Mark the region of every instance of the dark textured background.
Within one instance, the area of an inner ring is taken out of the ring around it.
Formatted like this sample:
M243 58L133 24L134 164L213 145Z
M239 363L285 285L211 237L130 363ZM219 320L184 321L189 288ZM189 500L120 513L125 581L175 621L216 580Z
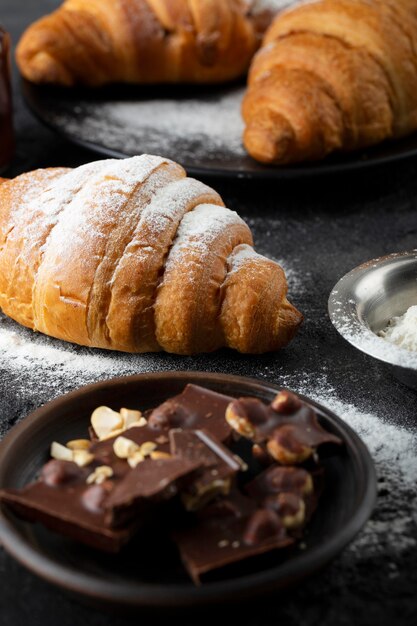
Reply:
M339 277L361 262L380 255L416 247L417 217L416 210L417 158L359 174L306 181L266 183L209 180L223 195L227 205L239 212L252 225L259 252L285 259L303 285L294 291L294 301L305 314L306 322L301 333L290 347L278 354L256 358L240 356L227 351L199 358L183 358L156 354L145 361L132 358L128 371L149 365L149 369L198 369L244 374L279 382L284 375L297 389L324 375L340 400L354 404L364 410L384 416L387 421L405 423L416 431L416 394L398 383L384 367L354 350L337 335L327 318L327 297ZM262 601L244 609L237 607L232 619L219 611L212 615L206 611L185 614L182 619L187 626L216 622L263 626L281 623L291 626L312 626L319 623L323 626L406 624L417 623L417 542L416 490L412 489L393 490L389 467L377 466L380 485L378 505L373 517L373 526L384 529L376 535L377 546L361 551L361 537L357 549L346 552L327 570L292 593ZM0 626L15 626L49 624L62 626L152 623L163 623L176 617L142 613L131 620L116 616L107 616L95 610L84 608L24 570L0 549ZM96 158L92 154L67 144L39 125L27 111L19 94L19 82L15 72L14 84L17 151L9 176L37 167L56 165L77 165ZM29 385L25 373L9 372L0 360L0 412L1 430L5 430L29 411L51 398L56 392L69 390L74 383L57 374L54 389L49 383ZM0 0L0 20L12 34L14 43L29 22L59 4L52 0ZM402 526L401 543L391 529L399 511L407 514L407 523Z

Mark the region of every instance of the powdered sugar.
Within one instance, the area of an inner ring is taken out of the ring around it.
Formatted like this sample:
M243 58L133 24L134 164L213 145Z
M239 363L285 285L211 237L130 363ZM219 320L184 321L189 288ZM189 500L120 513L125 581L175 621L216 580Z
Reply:
M174 97L152 96L152 90L147 89L147 98L109 100L97 102L82 101L72 109L70 104L64 102L45 113L54 126L65 127L66 132L82 140L106 146L108 149L133 155L144 152L151 153L162 153L177 161L180 154L182 162L191 162L195 159L207 158L215 160L221 155L228 160L244 157L246 153L242 144L243 122L240 111L241 103L245 89L241 86L226 86L214 89L191 88L184 91L190 96Z
M388 341L375 333L364 324L360 322L352 312L343 313L343 304L338 302L336 298L337 294L333 291L334 297L333 301L334 307L334 322L337 329L343 337L353 345L364 352L374 357L398 367L417 370L417 353L404 348Z
M297 4L301 1L299 0L251 0L252 4L251 9L251 13L255 15L258 13L262 13L268 11L275 12Z
M211 254L213 251L212 245L216 238L226 232L231 227L237 225L245 225L244 221L235 212L223 207L209 204L201 204L184 216L180 224L166 263L165 274L168 274L172 270L177 271L180 264L184 267L184 257L190 257L190 251L194 250L198 252L199 258L203 259L207 254Z
M237 271L244 264L248 261L261 257L255 251L252 247L246 244L242 244L235 249L228 259L230 266L229 273Z
M412 306L401 316L395 317L391 319L387 327L378 334L387 341L405 349L413 351L417 351L417 306Z
M173 367L178 370L177 361L171 363L169 355L139 355L111 353L74 346L37 334L20 327L10 320L0 315L0 348L3 366L16 373L16 379L22 379L26 392L32 388L34 393L47 389L47 397L52 398L60 394L63 390L110 377L142 372L158 371ZM417 436L405 427L394 425L381 415L364 410L354 404L340 400L335 389L328 383L324 365L318 365L318 372L297 371L291 374L283 373L278 379L280 384L306 395L334 411L362 436L376 462L378 475L384 479L383 487L400 499L404 499L412 505L411 500L416 498L415 487L417 479ZM410 506L404 507L396 512L395 520L378 514L349 549L348 554L358 561L383 553L386 548L381 539L389 535L395 543L397 553L409 548L415 541L410 530L413 522L409 512ZM199 362L200 370L204 368L205 360L203 356ZM259 369L259 376L268 375L268 370Z

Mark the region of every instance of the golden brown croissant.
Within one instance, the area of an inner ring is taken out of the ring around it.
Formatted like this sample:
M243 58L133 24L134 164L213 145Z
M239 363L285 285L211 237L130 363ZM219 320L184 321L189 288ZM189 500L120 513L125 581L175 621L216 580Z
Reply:
M133 352L164 350L184 354L211 351L225 345L243 352L258 353L276 349L291 341L303 317L286 299L287 285L284 272L279 265L253 252L250 229L236 213L225 208L219 195L204 184L187 177L182 167L162 157L144 155L124 160L97 161L72 170L61 168L30 172L0 185L0 306L6 314L25 326L58 338L84 345Z
M255 57L250 70L248 90L243 103L243 115L245 122L244 143L251 156L261 161L281 164L319 159L336 150L352 150L375 144L385 139L403 136L417 129L417 0L318 0L304 4L278 15L267 32L261 49Z
M221 82L236 78L245 74L254 53L259 46L262 36L274 13L273 7L277 0L271 0L272 9L259 10L257 0L67 0L58 10L29 27L17 47L17 62L24 77L36 83L51 83L70 86L78 83L93 86L114 82L143 83L164 83L179 82L204 83Z

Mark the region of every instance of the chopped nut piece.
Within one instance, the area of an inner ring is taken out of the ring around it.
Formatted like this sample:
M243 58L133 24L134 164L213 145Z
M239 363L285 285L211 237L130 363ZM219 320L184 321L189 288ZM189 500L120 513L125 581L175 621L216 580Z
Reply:
M73 461L73 451L61 444L57 442L52 442L50 453L53 459L64 461Z
M86 450L79 449L73 451L73 461L80 467L84 467L90 464L94 459L94 455L89 452Z
M104 482L107 478L111 478L113 475L113 469L109 466L98 466L87 478L87 484L100 484Z
M232 402L227 407L225 416L226 420L231 427L237 432L241 435L247 438L253 438L255 435L255 429L246 416L242 416L237 413L235 407L236 402Z
M139 446L133 441L123 436L119 436L113 443L113 449L116 456L122 459L126 459L132 455L139 450Z
M98 438L101 440L109 435L114 431L123 427L124 425L122 417L120 413L114 411L110 408L105 406L99 406L92 414L91 419L91 423Z
M120 428L110 432L109 434L100 438L100 441L105 441L116 437L121 434L125 432L125 430L124 428Z
M69 441L66 445L68 449L75 450L87 450L90 448L91 442L90 440L84 439L76 439L78 440L73 440Z
M136 468L137 465L145 460L145 458L142 453L139 450L135 452L130 456L129 456L127 460L129 465L132 469Z
M172 458L172 455L168 453L160 451L152 451L150 454L150 458L153 460L169 459Z
M128 428L141 427L143 427L147 425L147 420L143 417L142 416L139 420L129 423Z
M120 408L120 414L123 420L124 425L126 429L130 428L132 424L140 421L142 417L141 411L136 410L132 410L124 408ZM145 421L146 424L146 420Z
M154 442L148 441L143 443L140 447L140 451L141 453L144 457L149 456L152 452L156 450L157 446Z

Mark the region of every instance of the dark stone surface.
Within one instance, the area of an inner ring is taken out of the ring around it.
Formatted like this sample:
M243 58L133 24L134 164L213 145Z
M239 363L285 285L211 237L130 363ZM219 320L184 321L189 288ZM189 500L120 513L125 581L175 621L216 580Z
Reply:
M236 373L290 383L296 389L310 387L317 392L319 379L325 377L337 397L394 424L407 423L410 430L416 432L416 394L393 379L385 367L354 350L337 335L327 317L327 296L339 277L361 262L380 255L416 247L417 219L417 158L403 162L352 175L297 182L259 183L209 180L223 195L227 205L239 212L252 226L259 251L284 260L297 277L293 300L307 317L303 330L291 346L280 353L257 358L241 356L227 351L194 359L155 354L145 362L149 369L195 369ZM244 609L237 607L232 622L256 626L284 623L288 626L399 625L417 623L417 541L416 488L398 483L389 464L378 462L379 494L378 505L368 530L360 536L355 549L349 549L321 574L283 597L264 600ZM175 617L143 613L133 618L114 617L82 606L27 572L0 549L0 626L15 626L48 624L105 626L112 624L163 623ZM17 135L17 153L9 175L43 166L80 164L96 158L90 153L69 145L38 124L27 111L20 97L17 76L15 72L15 120ZM56 388L51 388L49 379L32 386L23 372L20 376L0 364L1 378L0 412L3 431L27 413L61 391L71 389L75 383L56 372ZM0 20L12 34L15 43L24 27L36 17L57 6L57 1L0 0ZM208 624L214 619L226 624L226 615L201 611L187 613L182 617L185 625ZM132 357L124 370L133 372L142 361ZM392 532L400 516L402 521L401 529Z

